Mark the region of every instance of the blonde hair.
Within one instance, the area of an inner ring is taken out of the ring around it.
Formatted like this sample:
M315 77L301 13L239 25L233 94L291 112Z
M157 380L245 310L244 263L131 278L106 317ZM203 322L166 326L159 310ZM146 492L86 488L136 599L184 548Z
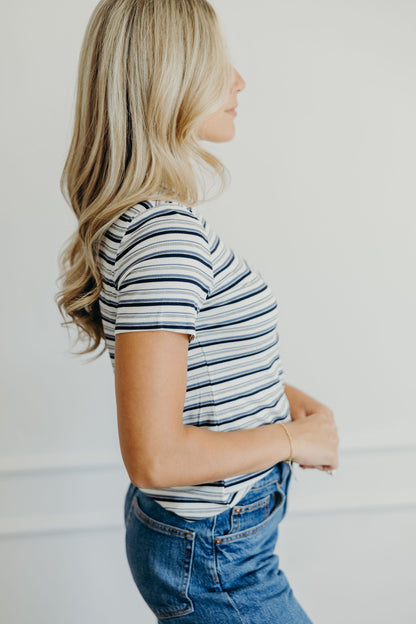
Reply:
M177 201L190 206L199 203L197 168L219 175L221 186L216 198L225 188L229 171L220 160L201 146L197 134L197 127L203 119L223 106L230 95L233 71L226 42L215 11L207 0L100 0L90 17L84 36L79 59L73 135L61 178L61 191L77 218L78 226L59 255L61 289L54 298L62 315L70 318L60 325L74 324L78 331L77 341L88 338L89 344L77 356L94 351L104 336L98 299L103 284L96 260L100 243L107 229L127 208L145 200Z

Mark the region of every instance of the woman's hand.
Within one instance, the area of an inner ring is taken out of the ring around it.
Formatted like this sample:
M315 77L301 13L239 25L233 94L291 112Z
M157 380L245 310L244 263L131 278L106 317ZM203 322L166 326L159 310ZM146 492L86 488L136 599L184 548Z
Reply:
M292 442L292 453L291 457L293 461L302 466L315 467L322 466L329 471L338 468L339 463L338 458L338 452L339 438L335 422L332 413L315 412L303 418L299 418L293 421L287 422L285 426L290 438Z
M290 406L291 419L295 420L306 417L311 414L317 412L333 414L332 410L322 403L293 386L285 384L285 392L289 402ZM307 469L308 468L313 468L321 470L328 470L328 467L320 465L314 466L299 464L301 468Z

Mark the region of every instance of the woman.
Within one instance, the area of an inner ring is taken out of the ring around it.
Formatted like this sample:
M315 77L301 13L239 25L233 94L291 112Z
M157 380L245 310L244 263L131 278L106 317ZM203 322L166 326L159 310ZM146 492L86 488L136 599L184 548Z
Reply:
M331 409L285 383L279 352L277 300L259 272L225 244L200 211L197 172L204 168L219 176L223 189L226 170L220 161L201 146L201 140L221 142L234 138L237 95L246 87L243 78L231 64L223 34L212 6L205 0L101 0L91 16L81 49L74 133L62 177L62 189L77 218L79 226L61 256L63 286L57 298L58 307L91 343L82 353L94 351L103 339L114 370L120 450L130 481L125 500L126 555L137 588L158 620L200 624L230 622L298 624L311 621L297 600L274 552L279 524L285 513L293 460L305 468L336 469L338 437Z

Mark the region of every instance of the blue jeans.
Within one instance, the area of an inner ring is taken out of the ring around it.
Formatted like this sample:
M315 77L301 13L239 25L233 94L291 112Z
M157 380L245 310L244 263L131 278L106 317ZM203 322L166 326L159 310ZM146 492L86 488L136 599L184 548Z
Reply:
M313 624L297 600L284 573L279 567L279 557L274 552L277 541L279 523L286 514L288 489L292 474L287 463L279 461L268 475L254 484L250 491L231 509L226 509L222 513L192 522L164 508L130 483L125 499L126 553L133 579L141 595L160 623L170 620L178 624Z

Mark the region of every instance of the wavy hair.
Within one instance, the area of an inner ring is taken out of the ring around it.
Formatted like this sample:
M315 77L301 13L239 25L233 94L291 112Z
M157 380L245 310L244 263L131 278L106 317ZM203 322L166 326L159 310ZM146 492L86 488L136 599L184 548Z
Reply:
M102 285L97 256L101 240L108 228L127 208L144 200L176 201L191 206L207 199L199 197L198 170L211 173L222 182L216 197L225 190L229 171L218 158L203 148L197 135L197 128L203 119L223 106L229 96L232 83L232 66L226 41L214 8L207 0L101 0L95 8L86 27L79 58L73 134L60 182L61 193L76 215L77 227L58 257L61 287L54 299L64 320L61 326L74 325L78 331L77 342L88 339L87 347L74 355L82 355L96 350L104 334L98 300Z

